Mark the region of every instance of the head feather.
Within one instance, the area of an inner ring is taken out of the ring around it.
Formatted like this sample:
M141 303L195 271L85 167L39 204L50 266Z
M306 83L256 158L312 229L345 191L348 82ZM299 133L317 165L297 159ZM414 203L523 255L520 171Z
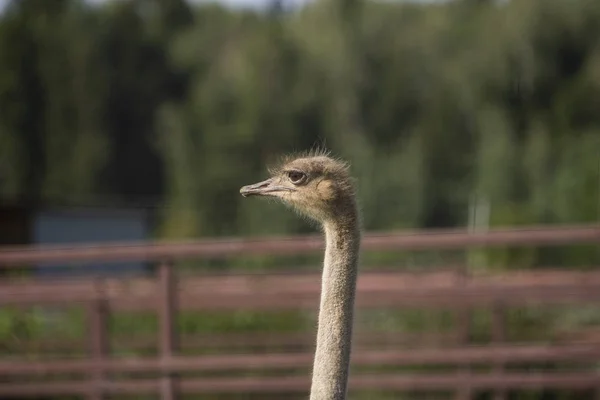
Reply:
M275 162L271 164L267 167L268 172L273 176L281 174L284 170L286 166L296 160L307 159L314 159L316 160L321 159L325 162L323 164L333 172L344 172L348 173L349 169L349 164L345 161L339 158L331 156L331 151L323 147L314 147L309 150L287 154L282 156Z

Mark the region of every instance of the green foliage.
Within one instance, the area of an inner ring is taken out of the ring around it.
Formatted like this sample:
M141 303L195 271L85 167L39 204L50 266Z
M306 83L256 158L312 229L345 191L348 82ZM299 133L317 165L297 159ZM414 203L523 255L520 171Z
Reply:
M12 2L0 17L0 113L1 195L7 199L31 198L41 201L81 202L122 200L160 205L158 237L306 232L313 228L285 210L263 203L243 201L236 194L239 186L265 176L265 165L286 152L323 144L351 161L358 182L366 229L465 225L472 195L489 200L491 225L594 221L599 213L599 127L600 7L587 0L573 2L530 0L503 3L458 1L432 4L361 2L348 7L336 2L318 2L291 13L232 10L212 3L191 8L185 2L129 1L91 7L78 0L45 1L29 0ZM537 264L538 255L526 262Z

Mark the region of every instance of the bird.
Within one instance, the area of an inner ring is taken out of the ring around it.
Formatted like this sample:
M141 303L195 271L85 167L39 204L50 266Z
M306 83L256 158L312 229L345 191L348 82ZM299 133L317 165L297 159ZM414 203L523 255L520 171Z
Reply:
M269 169L270 176L267 180L241 187L240 192L243 197L256 196L274 198L319 224L325 237L325 249L321 282L321 290L314 358L310 391L310 400L342 400L346 399L350 361L354 308L361 236L360 215L355 194L355 180L351 177L349 164L332 156L327 152L320 150L286 157L274 167Z

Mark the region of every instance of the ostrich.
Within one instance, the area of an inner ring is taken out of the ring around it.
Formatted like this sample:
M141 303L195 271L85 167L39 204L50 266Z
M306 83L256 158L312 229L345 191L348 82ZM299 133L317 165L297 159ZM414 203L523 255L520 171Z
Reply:
M310 400L343 400L346 396L351 347L353 315L360 237L360 222L354 191L354 187L347 164L322 153L310 153L293 158L289 158L276 168L271 169L271 178L255 184L242 187L240 193L245 197L253 195L275 197L304 215L320 223L324 232L326 246L325 250L315 355L314 359Z

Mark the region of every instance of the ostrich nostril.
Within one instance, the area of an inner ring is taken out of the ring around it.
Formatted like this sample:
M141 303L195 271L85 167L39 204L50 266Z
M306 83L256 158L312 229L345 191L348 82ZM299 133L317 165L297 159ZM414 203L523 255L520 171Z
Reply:
M240 194L245 197L252 195L258 195L263 194L267 192L272 182L272 178L255 184L245 186L240 189Z

